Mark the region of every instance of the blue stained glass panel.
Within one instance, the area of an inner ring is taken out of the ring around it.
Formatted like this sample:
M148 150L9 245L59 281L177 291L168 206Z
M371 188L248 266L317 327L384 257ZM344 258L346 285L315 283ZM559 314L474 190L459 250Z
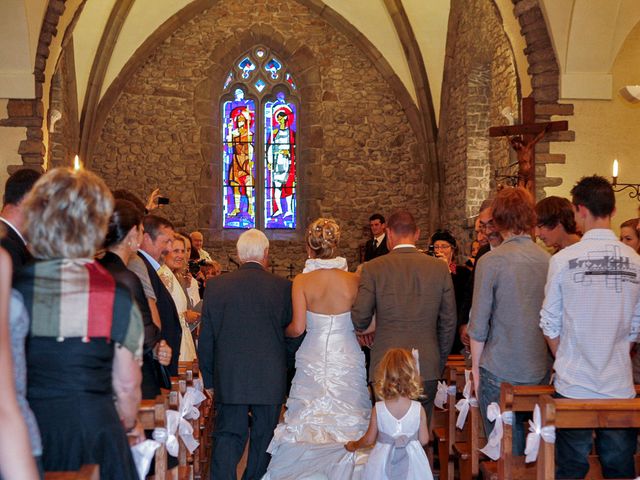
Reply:
M243 71L242 72L242 78L244 79L248 79L252 71L255 70L256 66L249 58L250 57L246 57L238 64L238 68Z
M283 93L279 93L274 100L267 100L264 106L265 176L264 216L266 228L289 229L295 229L296 225L296 142L297 114L295 104L287 101Z
M262 92L262 90L266 87L266 83L262 79L258 79L255 83L255 88L259 91L257 92Z
M265 71L269 72L271 76L272 79L276 80L278 77L278 72L282 67L281 63L274 58L271 58L265 65L264 67Z
M255 215L255 180L256 176L255 155L255 116L256 112L254 99L244 99L244 92L238 88L234 99L223 102L222 114L223 134L223 187L224 191L223 204L223 227L245 229L254 228L256 224Z

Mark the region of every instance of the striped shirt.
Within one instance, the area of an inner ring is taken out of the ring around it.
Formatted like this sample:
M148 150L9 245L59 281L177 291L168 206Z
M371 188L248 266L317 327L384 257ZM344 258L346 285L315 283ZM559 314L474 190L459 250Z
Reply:
M640 332L640 256L631 248L618 241L614 233L608 229L592 229L585 234L581 241L562 250L551 258L545 289L545 299L541 312L540 326L546 336L552 339L560 337L555 360L555 387L558 393L569 398L631 398L635 396L630 355L630 342L636 341Z

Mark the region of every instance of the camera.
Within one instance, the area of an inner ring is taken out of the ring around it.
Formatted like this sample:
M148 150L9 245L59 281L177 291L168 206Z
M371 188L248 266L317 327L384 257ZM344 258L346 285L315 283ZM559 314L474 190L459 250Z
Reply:
M188 268L191 275L195 277L199 272L201 267L205 265L207 265L207 261L203 259L199 259L201 260L189 260L188 264Z
M170 203L170 199L167 197L158 197L157 200L157 204L160 205L166 205Z
M434 248L434 244L430 244L426 253L426 254L431 256L436 257L435 249Z

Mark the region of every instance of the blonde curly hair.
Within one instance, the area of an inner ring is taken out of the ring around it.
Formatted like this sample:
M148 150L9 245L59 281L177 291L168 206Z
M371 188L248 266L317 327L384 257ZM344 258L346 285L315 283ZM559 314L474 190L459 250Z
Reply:
M314 253L316 258L325 259L336 257L336 252L340 237L340 227L333 219L321 217L310 224L307 233L307 244Z
M377 397L384 400L400 397L407 397L411 399L416 399L423 398L423 390L419 373L414 357L408 350L400 348L394 348L388 350L376 368L374 390Z

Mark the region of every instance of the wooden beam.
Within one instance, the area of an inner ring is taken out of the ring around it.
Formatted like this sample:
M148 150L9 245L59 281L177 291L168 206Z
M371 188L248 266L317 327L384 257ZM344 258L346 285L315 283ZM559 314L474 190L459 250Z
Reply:
M511 136L525 134L530 134L535 135L547 129L548 132L560 132L568 129L568 121L555 121L553 122L543 122L535 124L522 125L500 126L490 127L489 134L491 137L506 136Z

